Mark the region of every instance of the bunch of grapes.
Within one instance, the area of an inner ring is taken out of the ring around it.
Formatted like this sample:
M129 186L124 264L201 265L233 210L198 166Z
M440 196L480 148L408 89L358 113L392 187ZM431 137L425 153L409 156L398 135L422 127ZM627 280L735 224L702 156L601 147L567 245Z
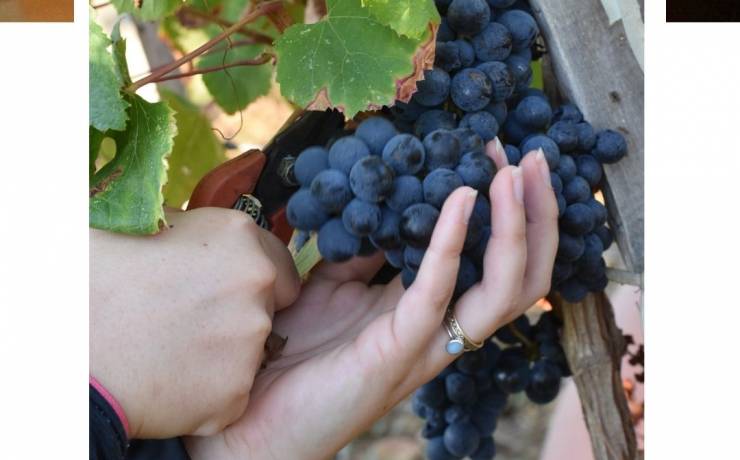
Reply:
M483 255L490 235L490 204L486 195L495 173L495 164L484 153L485 143L472 129L435 130L422 139L408 133L399 133L390 121L382 117L371 117L359 124L354 134L338 138L326 148L315 146L304 150L295 161L294 174L302 188L292 196L287 205L287 217L290 224L301 231L318 231L318 248L323 258L335 262L383 250L388 263L401 270L403 286L407 287L414 281L444 201L458 187L467 185L480 191L468 229L455 292L456 298L481 279Z
M530 400L542 405L553 400L559 392L561 378L571 374L559 341L562 324L552 312L548 311L542 314L533 326L524 315L495 333L493 340L486 341L484 347L476 351L465 353L436 377L418 390L411 401L414 413L427 420L421 434L429 440L427 447L427 457L431 460L449 460L469 457L474 460L492 459L496 453L492 435L510 394L524 391Z
M408 103L397 101L393 107L362 121L354 131L344 132L326 146L313 146L301 152L294 165L294 174L301 187L287 203L288 223L302 231L304 241L311 232L318 232L318 248L324 260L342 261L383 250L388 263L399 270L404 288L414 281L445 198L463 184L479 190L466 237L453 302L482 278L482 258L491 233L490 208L487 192L497 169L484 152L486 143L497 137L502 141L509 164L518 165L523 155L541 148L550 167L552 184L559 208L559 245L552 276L552 289L571 302L581 301L589 291L602 291L608 282L602 253L613 243L605 207L593 196L602 184L603 164L618 162L627 152L625 137L613 130L596 131L573 103L553 108L542 91L531 88L533 49L540 30L525 1L518 0L435 0L442 19L437 38L435 65L417 85L417 91ZM426 419L423 435L428 438L427 453L430 459L491 459L495 454L492 432L509 395L523 390L534 403L545 404L556 398L562 377L570 374L560 342L561 324L553 312L545 312L533 326L524 315L497 331L479 351L465 353L414 396L415 413Z

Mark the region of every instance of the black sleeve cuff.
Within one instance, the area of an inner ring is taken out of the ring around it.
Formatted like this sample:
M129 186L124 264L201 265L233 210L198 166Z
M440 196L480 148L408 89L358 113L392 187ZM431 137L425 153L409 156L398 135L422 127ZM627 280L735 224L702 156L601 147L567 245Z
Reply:
M125 457L128 446L128 440L123 426L112 407L108 403L91 385L89 388L89 409L90 413L89 424L89 438L90 460L121 460Z

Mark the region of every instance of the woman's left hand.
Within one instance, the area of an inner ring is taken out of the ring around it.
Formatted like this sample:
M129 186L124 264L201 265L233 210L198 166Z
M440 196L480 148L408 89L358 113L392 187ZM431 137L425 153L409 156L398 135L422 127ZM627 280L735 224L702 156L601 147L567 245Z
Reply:
M185 439L191 459L323 459L331 456L418 387L429 381L455 358L444 351L448 337L441 324L454 290L462 247L475 192L466 186L455 191L446 201L415 281L405 292L398 277L387 285L366 285L384 263L382 254L337 264L325 263L314 271L295 304L275 315L273 331L289 339L281 355L256 377L248 408L241 418L218 435ZM557 247L557 206L550 182L549 170L542 154L529 153L518 168L506 166L505 157L491 142L487 148L499 168L490 189L493 231L485 255L483 280L472 288L456 303L454 313L464 331L474 340L480 341L520 314L549 291L550 277Z

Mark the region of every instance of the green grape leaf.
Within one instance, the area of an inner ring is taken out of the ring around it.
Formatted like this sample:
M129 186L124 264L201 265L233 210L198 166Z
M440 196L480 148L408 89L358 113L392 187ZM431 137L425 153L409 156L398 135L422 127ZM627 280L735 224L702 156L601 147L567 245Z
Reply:
M89 176L91 180L96 168L95 164L100 150L101 144L105 136L105 134L90 126L89 129Z
M414 84L419 73L418 67L431 66L428 52L430 48L433 61L433 39L429 48L419 40L402 37L370 15L367 9L361 7L360 0L327 0L327 15L320 21L314 24L299 24L289 27L275 45L278 58L277 79L281 86L281 93L298 104L312 108L337 107L350 117L363 110L392 104L401 86L411 77Z
M231 114L243 109L251 102L260 96L268 93L271 85L272 67L269 63L256 66L251 65L232 67L227 69L204 74L202 78L208 90L218 105L226 112ZM198 69L217 67L227 64L257 58L265 48L261 45L240 45L224 51L223 49L208 53L200 58L197 65Z
M113 57L107 49L111 42L97 23L95 23L91 15L89 23L89 124L99 131L116 130L123 130L126 126L126 110L128 106L121 93L122 80Z
M172 150L176 127L172 111L165 102L149 103L137 95L129 96L130 106L128 110L129 121L126 131L111 133L116 145L116 156L94 175L91 184L89 205L90 221L91 227L132 234L152 234L158 232L162 225L166 225L163 204L162 188L166 182L167 157Z
M214 134L210 122L197 107L185 99L172 92L165 90L160 90L160 95L175 112L175 119L177 127L177 134L174 139L174 146L168 160L169 165L167 182L163 191L165 204L172 207L180 208L184 202L188 200L199 180L209 171L226 160L223 147Z
M418 38L422 36L428 28L430 21L438 25L441 20L435 4L433 0L362 0L363 5L369 10L370 14L384 24L388 25L399 34L412 38Z
M126 56L126 41L120 36L120 21L114 25L111 33L112 47L112 53L113 59L116 65L116 71L124 86L129 86L132 82L129 72Z
M137 7L134 0L112 0L113 4L119 13L132 13L141 19L147 21L151 21L158 20L172 13L181 6L185 2L182 0L144 0L141 4L141 8Z

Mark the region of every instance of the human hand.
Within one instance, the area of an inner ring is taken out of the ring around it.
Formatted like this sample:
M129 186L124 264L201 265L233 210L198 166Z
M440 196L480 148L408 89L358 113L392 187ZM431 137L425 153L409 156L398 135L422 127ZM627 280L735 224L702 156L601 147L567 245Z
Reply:
M274 312L294 302L299 292L300 282L288 250L275 236L260 228L246 214L212 207L167 215L172 227L155 236L137 237L90 230L90 373L120 402L128 419L132 438L160 438L188 434L206 435L218 432L244 412L255 375L260 366L266 338L270 332Z
M384 262L382 254L338 264L326 263L315 270L295 304L275 316L274 331L289 338L281 357L258 374L248 408L241 419L214 437L185 439L191 459L284 458L327 459L415 389L434 377L455 358L444 351L448 337L440 325L453 293L467 222L476 194L466 186L455 191L445 203L416 279L405 293L398 277L386 286L366 286ZM542 154L528 154L518 169L506 165L505 154L490 143L487 149L499 168L490 190L493 232L486 251L483 280L472 288L455 304L455 316L472 340L480 341L520 314L549 291L551 271L557 248L557 205L550 184L550 173Z

